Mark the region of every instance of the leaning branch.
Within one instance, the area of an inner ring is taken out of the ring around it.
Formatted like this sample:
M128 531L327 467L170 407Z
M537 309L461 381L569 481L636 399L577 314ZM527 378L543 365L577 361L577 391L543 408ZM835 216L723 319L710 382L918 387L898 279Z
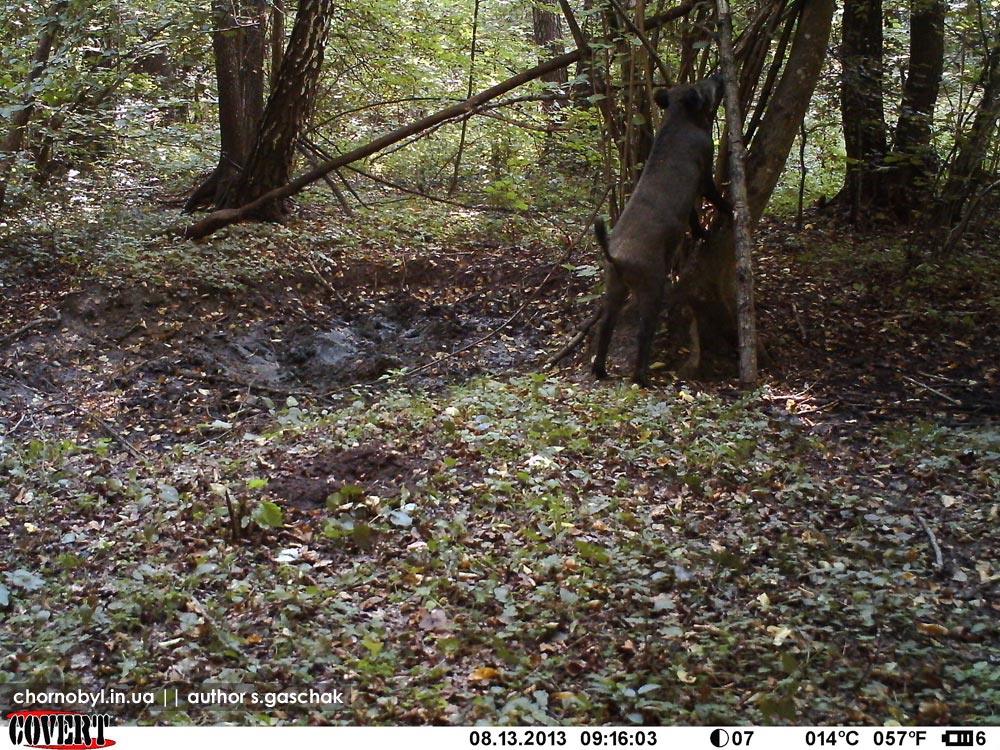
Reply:
M387 134L353 150L321 164L281 187L264 194L252 202L239 208L217 210L186 229L185 236L193 240L202 239L253 214L266 204L293 196L309 185L333 171L378 152L385 148L434 126L470 113L487 102L542 76L580 61L584 54L580 48L540 64L457 104L446 108ZM697 0L686 0L679 5L648 20L645 25L647 30L663 25L687 14L695 7Z
M185 233L186 237L196 240L203 238L231 224L239 221L269 202L285 199L296 194L313 182L319 180L332 171L376 153L391 145L448 120L462 116L487 102L548 73L570 65L579 59L581 53L577 50L559 56L513 77L458 104L446 108L387 134L360 147L321 164L312 170L296 178L284 186L266 193L250 203L239 208L218 210L188 228Z

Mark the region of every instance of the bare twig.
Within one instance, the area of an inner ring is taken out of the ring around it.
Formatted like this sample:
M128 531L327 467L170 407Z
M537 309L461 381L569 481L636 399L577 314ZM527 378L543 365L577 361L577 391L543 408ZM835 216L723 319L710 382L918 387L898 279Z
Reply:
M234 544L240 542L241 532L240 525L242 518L238 518L236 509L234 507L228 487L224 489L224 497L229 515L231 540Z
M551 368L574 350L581 343L603 312L603 307L598 307L594 314L589 318L567 344L563 347L545 363L544 369ZM589 230L613 188L608 187L589 217L583 228L576 238L569 244L570 250L579 245L585 235Z
M644 33L629 16L628 13L619 0L610 0L613 6L621 19L628 27L641 43L660 72L665 85L673 85L673 78L663 61L658 54L654 46L649 40Z
M134 457L142 462L146 462L147 458L121 433L105 420L94 412L76 403L65 401L53 402L45 405L46 409L58 407L68 408L88 418L100 427L111 437L120 444Z
M1000 186L1000 179L986 186L976 194L971 202L966 209L961 219L950 231L943 246L938 251L937 255L945 255L951 253L959 241L966 231L983 198L994 189Z
M343 304L347 304L346 301L339 291L325 278L317 267L312 257L308 255L307 260L317 280Z
M901 374L901 377L905 380L923 389L936 395L954 405L959 406L963 406L962 402L932 387L909 376Z
M297 389L287 389L261 383L254 383L218 373L210 373L187 369L178 369L173 373L178 376L211 383L220 383L250 390L287 396L302 397L307 397L315 395L312 391Z
M603 306L599 306L597 309L563 348L562 348L545 363L544 368L547 369L553 367L565 357L577 348L587 335L593 326L601 316L604 310Z
M0 338L0 346L3 346L17 339L24 333L38 326L48 323L58 323L61 319L61 313L56 310L52 317L43 317L37 318L27 323L11 333Z
M801 335L801 340L803 343L807 343L809 339L806 328L804 324L799 310L796 304L793 301L792 306L792 310Z
M917 521L927 535L935 558L933 566L935 570L939 570L943 569L944 565L942 552L935 535L923 517L919 514L915 513L914 515Z

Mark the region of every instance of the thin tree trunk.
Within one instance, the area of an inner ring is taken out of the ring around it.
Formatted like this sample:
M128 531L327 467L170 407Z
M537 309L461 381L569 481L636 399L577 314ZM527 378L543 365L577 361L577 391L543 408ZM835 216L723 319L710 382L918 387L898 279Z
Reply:
M945 4L942 0L912 0L910 23L910 52L909 67L902 94L902 104L895 134L893 163L899 168L884 172L889 182L887 194L900 215L908 215L914 207L927 203L930 198L932 173L936 168L932 142L934 111L944 67L944 48Z
M723 74L728 138L730 187L729 196L733 207L735 224L735 265L740 381L747 388L756 384L758 376L756 320L752 263L752 244L751 223L748 205L745 169L745 149L742 136L742 118L735 60L734 61L732 21L728 0L717 0L719 23L719 51Z
M0 210L5 202L7 187L17 154L23 146L25 130L34 110L35 98L31 85L41 77L47 68L53 45L63 26L63 15L68 5L68 0L58 0L48 11L49 21L42 31L32 58L32 64L26 79L26 93L20 108L11 116L11 124L0 151Z
M909 67L903 90L901 113L897 124L894 147L897 152L922 156L931 146L933 117L943 71L944 45L945 5L943 0L912 0L910 24L910 52Z
M285 25L285 11L284 0L272 0L270 32L270 54L271 62L269 80L269 85L271 89L275 88L278 73L280 69L284 47Z
M982 165L993 142L1000 116L1000 41L989 50L980 79L983 94L971 126L968 131L960 136L958 153L950 166L948 179L942 192L934 221L935 226L951 227L959 221L964 207L982 180Z
M472 97L475 84L475 70L477 55L477 46L479 27L480 0L474 0L474 7L472 33L470 48L466 98ZM463 119L460 137L454 165L454 169L447 193L449 197L453 196L457 188L461 172L461 167L467 138L468 126L468 119Z

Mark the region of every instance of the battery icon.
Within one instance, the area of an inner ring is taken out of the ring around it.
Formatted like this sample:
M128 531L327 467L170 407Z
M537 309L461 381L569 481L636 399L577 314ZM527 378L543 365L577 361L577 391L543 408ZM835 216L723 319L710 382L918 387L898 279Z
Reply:
M948 747L970 747L974 746L973 730L949 730L943 733L942 738L943 743Z

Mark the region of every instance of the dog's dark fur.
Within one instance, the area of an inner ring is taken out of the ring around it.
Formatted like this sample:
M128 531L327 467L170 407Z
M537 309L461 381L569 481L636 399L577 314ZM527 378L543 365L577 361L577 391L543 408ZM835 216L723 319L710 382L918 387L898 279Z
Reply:
M647 386L649 362L670 263L689 225L695 235L699 234L698 209L703 195L720 208L729 211L729 205L717 190L712 174L714 146L711 128L722 91L722 77L714 76L698 82L656 91L653 100L667 112L635 190L610 236L602 220L595 223L596 237L604 252L606 289L603 312L598 331L592 371L597 378L607 377L606 358L612 334L620 311L629 294L634 298L639 314L638 349L633 380Z

